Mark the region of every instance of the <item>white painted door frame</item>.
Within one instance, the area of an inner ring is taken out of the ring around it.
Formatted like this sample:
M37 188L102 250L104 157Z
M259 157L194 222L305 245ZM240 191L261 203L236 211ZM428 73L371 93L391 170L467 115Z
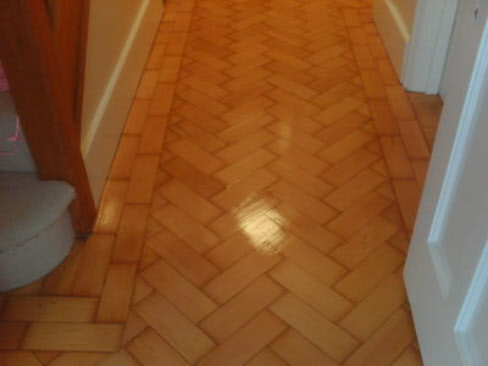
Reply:
M404 63L401 78L404 87L408 90L430 94L438 94L447 56L456 13L458 4L458 0L418 0L412 34L404 56Z

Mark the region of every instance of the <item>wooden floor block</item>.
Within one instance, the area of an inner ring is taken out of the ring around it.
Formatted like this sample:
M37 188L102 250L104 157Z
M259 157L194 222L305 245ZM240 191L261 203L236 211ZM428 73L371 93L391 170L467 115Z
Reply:
M0 358L2 365L7 366L41 366L42 364L36 357L32 352L17 351L13 351L9 352L0 351Z
M130 178L133 167L139 147L140 138L137 136L123 135L120 141L118 150L109 176L113 179L128 179Z
M110 353L92 352L64 352L54 359L50 364L56 366L60 366L78 364L96 364L104 359Z
M107 233L116 234L120 220L128 186L128 181L108 180L106 183L100 206L98 210L97 219L94 229L94 232L99 233Z
M341 362L353 352L358 345L357 341L347 333L314 310L301 300L288 292L270 307L271 311L291 326L296 329L323 351L337 361Z
M150 329L148 329L128 344L127 347L128 351L134 356L134 358L144 365L159 364L163 365L165 364L179 366L185 366L190 365L163 339L154 331Z
M106 273L110 260L114 244L115 238L113 235L98 234L94 235L91 235L86 243L77 272L72 292L72 294L80 296L100 296L102 292Z
M135 310L150 326L172 346L190 363L194 363L214 346L214 342L204 333L186 318L172 305L160 295L155 294L150 296L136 305Z
M143 271L142 276L147 282L152 287L159 293L179 308L179 310L195 323L199 322L217 308L214 302L204 294L201 290L197 288L170 266L162 260L158 260Z
M296 331L292 329L288 330L271 344L271 348L290 365L297 366L303 365L328 366L336 366L338 364L324 353L320 348L316 346Z
M16 296L10 298L6 304L2 315L2 319L10 321L26 321L49 322L89 322L93 320L98 303L96 298L67 297L45 296Z
M329 253L333 249L339 245L343 240L339 237L328 230L321 225L309 219L306 214L296 210L291 204L283 203L278 205L276 209L270 210L265 214L307 243L319 250L325 253Z
M137 366L138 364L130 354L129 354L124 350L122 350L122 351L114 353L102 359L98 364L102 366L114 366L118 365L123 366Z
M187 245L168 230L163 230L146 243L151 248L167 262L196 286L200 286L207 282L219 273L218 269L210 262Z
M290 236L288 243L285 245L283 253L285 257L296 264L327 285L330 285L336 282L347 273L343 267L322 254L321 252L297 238Z
M0 350L13 350L18 349L21 344L26 330L27 324L22 322L0 322Z
M131 203L146 204L151 202L157 169L159 162L159 157L156 155L138 155L135 160L127 191L126 202Z
M205 252L214 247L219 243L219 239L201 223L193 218L177 207L169 204L164 206L153 213L153 217L160 223L199 253ZM192 227L192 230L188 230L188 227Z
M112 352L117 350L120 344L123 327L119 324L59 323L46 323L36 322L31 324L25 336L22 346L23 349L46 350L50 350L99 352Z
M342 296L318 280L296 265L289 261L285 261L271 271L270 276L283 286L306 302L308 304L327 318L333 321L337 321L352 308L352 304Z
M180 180L184 184L197 193L207 198L211 197L218 193L224 189L224 184L213 178L207 175L196 167L195 167L184 160L180 158L176 158L164 165L164 169L171 175Z
M112 260L116 262L131 262L135 263L140 259L147 219L149 214L149 207L145 205L126 205L123 211L121 221L112 254Z
M382 281L385 277L390 275L393 271L401 265L404 259L400 252L383 243L375 252L358 266L338 283L334 288L343 294L348 298L355 301L360 301L374 290Z
M199 325L204 331L220 342L224 341L228 337L234 332L249 321L256 314L267 306L277 297L282 293L282 289L266 277L260 277L249 286L212 314Z
M107 276L101 298L96 319L99 322L125 322L129 312L129 308L135 281L136 269L136 265L132 264L111 264L107 271Z
M255 250L263 254L273 254L279 251L284 237L282 228L277 223L267 216L259 214L254 216L247 223L245 219L238 219L236 224L241 227L241 230L209 252L206 256L208 259L222 270L227 269L247 254Z
M228 364L239 365L243 365L264 346L286 329L285 324L276 317L267 311L264 311L245 326L212 351L207 354L197 365L224 365Z
M350 333L363 341L367 341L376 328L378 328L389 316L392 312L403 304L406 298L404 286L401 280L397 276L393 275L387 279L374 291L360 303L356 306L354 310L341 320L340 325Z
M268 270L281 260L281 256L277 255L262 254L256 251L254 251L245 257L236 264L219 275L206 285L203 289L213 299L220 303L224 303L252 282L262 274Z
M335 216L335 211L326 205L302 192L300 189L290 184L283 181L281 181L270 187L270 192L278 199L284 201L293 206L307 216L319 224L324 224L326 223Z
M405 350L402 354L392 365L393 366L421 366L423 365L421 357L418 351L412 347L410 347Z
M69 295L72 293L76 278L77 273L82 257L84 250L84 244L80 241L74 245L71 252L63 262L43 279L41 293L47 295Z
M410 317L401 309L392 315L390 319L382 325L372 337L365 343L346 361L345 365L349 366L364 365L367 361L379 366L391 364L400 354L412 340L414 336L413 325L412 327Z
M245 365L250 366L283 366L287 365L286 361L285 361L274 353L268 349L264 349L264 350L260 352L254 357Z
M350 238L331 253L332 258L352 270L356 267L372 253L384 242L394 235L398 230L398 226L387 220L380 217L377 217L372 220Z
M184 185L175 180L173 180L162 186L158 191L163 196L195 219L202 223L207 223L218 217L221 213L219 209L213 205L207 200L195 193Z

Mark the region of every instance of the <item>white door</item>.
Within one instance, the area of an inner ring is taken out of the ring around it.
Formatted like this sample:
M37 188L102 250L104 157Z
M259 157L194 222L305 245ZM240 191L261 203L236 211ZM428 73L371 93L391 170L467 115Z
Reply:
M405 271L405 278L423 359L426 366L488 366L488 122L488 0L461 0L456 22L447 69L450 85L447 90L444 108L419 212Z

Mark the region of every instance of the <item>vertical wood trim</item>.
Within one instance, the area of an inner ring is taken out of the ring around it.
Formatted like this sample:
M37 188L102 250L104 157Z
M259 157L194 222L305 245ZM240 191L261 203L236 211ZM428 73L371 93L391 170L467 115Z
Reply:
M75 188L77 195L71 207L75 230L82 235L90 232L95 216L95 206L91 192L80 148L79 134L77 133L72 108L73 102L68 99L72 94L66 81L61 77L58 53L54 45L49 16L43 0L1 0L0 5L0 55L10 82L11 90L21 122L41 179L55 179L69 181Z
M81 0L81 5L80 9L81 13L81 21L80 19L81 29L79 35L79 50L77 83L75 93L75 117L77 124L77 128L78 136L81 136L82 111L83 107L84 83L87 52L88 26L89 22L90 4L90 0ZM80 147L81 145L81 139L80 141Z

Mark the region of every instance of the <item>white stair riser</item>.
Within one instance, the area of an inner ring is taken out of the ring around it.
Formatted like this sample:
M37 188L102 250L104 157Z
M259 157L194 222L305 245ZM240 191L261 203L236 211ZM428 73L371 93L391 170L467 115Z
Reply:
M15 288L20 287L37 280L51 271L67 256L74 242L75 234L73 229L69 212L66 210L50 225L43 231L34 237L17 245L12 245L11 247L0 254L0 291L5 291Z

